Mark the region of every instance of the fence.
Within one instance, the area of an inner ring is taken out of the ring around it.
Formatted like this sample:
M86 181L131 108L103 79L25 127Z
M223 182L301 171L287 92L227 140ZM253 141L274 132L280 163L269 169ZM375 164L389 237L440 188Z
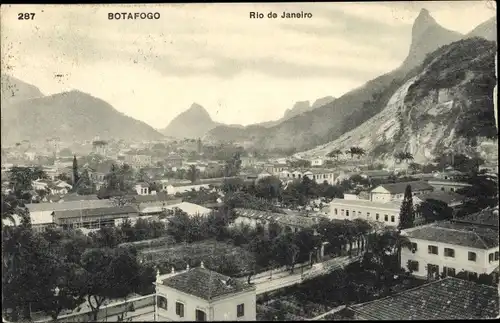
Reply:
M97 317L97 322L107 321L109 317L117 316L123 313L128 313L127 317L130 318L136 316L141 316L154 311L155 298L155 294L150 294L152 295L143 296L128 300L107 305L100 308ZM57 322L93 322L93 314L88 310L82 313L73 313L68 315L60 316L57 320ZM37 321L37 323L52 322L51 318L43 320ZM153 307L151 311L145 311L143 310L149 306ZM137 315L132 314L136 311L138 311Z

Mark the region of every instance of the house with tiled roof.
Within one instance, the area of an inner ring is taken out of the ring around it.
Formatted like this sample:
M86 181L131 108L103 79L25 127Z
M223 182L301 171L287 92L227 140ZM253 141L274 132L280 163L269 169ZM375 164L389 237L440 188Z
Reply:
M457 218L453 219L453 222L461 223L465 223L496 228L499 229L499 213L498 206L492 208L488 208L480 211L476 213L470 214L466 216L461 218Z
M410 185L413 195L419 195L429 193L435 189L430 184L424 181L412 181L410 182L402 182L396 183L382 184L373 189L370 193L370 200L376 202L389 202L395 200L402 200L407 186Z
M399 217L401 205L401 201L395 201L391 200L387 202L383 202L361 199L351 195L347 195L348 198L340 199L335 197L328 205L328 211L327 215L330 220L347 220L362 219L372 223L376 223L391 227L397 227L399 223Z
M130 205L126 205L124 206L113 206L92 208L54 211L52 214L54 223L65 228L80 228L82 227L90 229L98 229L105 226L114 226L117 222L120 222L125 219L136 219L139 215L139 211L136 206Z
M158 275L156 280L157 318L162 321L256 321L256 286L246 283L205 268L202 263L200 267L190 269L189 267L184 271L177 273L172 269L172 273L163 277Z
M456 180L448 178L434 178L436 179L432 179L428 180L428 184L432 186L433 187L435 191L451 192L455 192L461 189L471 186L470 184L466 183Z
M458 320L491 319L499 316L499 296L497 288L451 277L439 280L380 299L348 307L347 309L352 319L359 320Z
M238 225L245 224L254 227L258 224L262 224L264 228L268 228L268 225L272 222L276 222L284 229L288 231L295 232L308 228L312 228L317 222L317 217L308 217L297 214L298 213L293 214L277 213L268 211L264 211L242 208L236 208L233 210L237 217L232 225Z
M462 223L450 221L443 221L408 229L403 231L412 244L411 249L403 248L401 252L401 266L412 271L414 276L425 278L432 278L441 274L453 276L463 271L470 275L477 276L481 274L491 274L499 267L499 228L480 226L468 223Z
M420 203L426 201L431 200L435 200L444 203L449 207L454 208L458 207L462 205L465 199L465 197L455 192L449 191L450 192L438 191L431 191L433 192L426 193L416 196L415 200Z

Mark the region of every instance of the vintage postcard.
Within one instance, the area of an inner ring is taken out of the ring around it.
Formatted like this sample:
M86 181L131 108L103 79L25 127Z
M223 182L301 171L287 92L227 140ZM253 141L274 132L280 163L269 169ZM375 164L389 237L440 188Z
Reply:
M392 2L247 3L4 5L0 6L1 70L2 318L3 322L242 321L499 319L498 121L497 116L497 10L495 1L402 1Z

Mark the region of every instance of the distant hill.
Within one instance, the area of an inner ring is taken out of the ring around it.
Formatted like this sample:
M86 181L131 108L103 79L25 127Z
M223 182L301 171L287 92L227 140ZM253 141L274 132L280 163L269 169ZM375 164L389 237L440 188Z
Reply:
M29 99L37 98L45 96L41 92L36 86L29 84L9 75L2 73L0 81L1 87L1 97L2 103L13 102Z
M442 46L462 38L461 34L446 29L437 24L426 9L422 9L415 21L412 30L412 40L408 56L398 69L378 77L332 101L312 110L293 117L276 125L264 129L257 134L252 131L238 133L239 137L252 143L256 147L271 149L275 148L284 149L296 148L301 149L307 149L330 142L345 133L355 128L381 111L385 106L390 97L386 94L388 88L395 90L402 85L410 72L424 60L426 54L431 52Z
M181 113L170 122L167 127L159 131L164 135L180 139L185 138L195 139L203 137L208 131L219 125L219 123L213 121L208 112L200 105L194 102L189 109Z
M491 41L497 41L497 24L496 17L493 17L479 25L465 36L464 38L481 37Z
M2 104L1 124L2 128L2 143L14 143L21 140L42 141L56 136L68 141L76 141L91 140L97 136L104 140L109 139L122 139L128 141L157 140L163 138L161 134L145 123L127 116L113 108L110 104L100 99L76 90L47 96L40 96L35 86L26 86L21 82L25 89L16 93L23 93L25 98Z

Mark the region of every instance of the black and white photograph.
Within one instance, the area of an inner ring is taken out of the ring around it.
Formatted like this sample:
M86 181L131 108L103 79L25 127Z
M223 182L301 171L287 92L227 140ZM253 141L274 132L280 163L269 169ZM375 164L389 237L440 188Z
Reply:
M97 322L379 320L468 320L499 319L499 231L496 1L409 1L123 4L2 4L0 8L1 86L1 159L2 321L10 323Z

